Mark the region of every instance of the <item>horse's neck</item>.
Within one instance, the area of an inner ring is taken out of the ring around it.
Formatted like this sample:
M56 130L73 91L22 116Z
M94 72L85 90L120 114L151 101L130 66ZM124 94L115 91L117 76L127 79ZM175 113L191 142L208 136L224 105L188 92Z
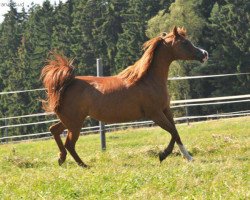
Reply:
M154 82L159 82L157 83L166 85L166 82L168 78L169 67L173 59L171 55L171 53L170 51L168 55L166 52L167 52L164 46L160 47L159 48L155 53L149 72L149 76L151 76L154 80Z

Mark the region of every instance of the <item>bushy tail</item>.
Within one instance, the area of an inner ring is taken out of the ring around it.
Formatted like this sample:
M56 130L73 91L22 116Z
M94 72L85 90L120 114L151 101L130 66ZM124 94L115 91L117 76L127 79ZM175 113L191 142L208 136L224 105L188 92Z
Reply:
M72 65L72 61L69 60L65 57L55 53L52 53L53 57L53 59L49 60L47 65L42 69L41 73L41 77L44 86L47 91L47 99L43 101L43 109L47 112L57 112L60 106L60 103L61 97L65 89L71 82L74 78L75 77L74 72L74 68Z

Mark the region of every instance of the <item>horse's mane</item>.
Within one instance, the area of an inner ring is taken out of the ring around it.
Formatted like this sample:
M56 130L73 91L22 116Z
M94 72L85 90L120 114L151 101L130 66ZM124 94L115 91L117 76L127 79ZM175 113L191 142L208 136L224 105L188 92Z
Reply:
M128 85L132 85L135 83L145 75L150 67L152 60L153 60L154 52L157 47L161 41L165 39L169 40L173 40L174 35L173 31L169 33L162 33L161 35L151 39L144 43L142 48L144 52L145 51L142 57L132 65L128 67L117 75L124 80ZM186 30L183 28L178 28L178 33L184 37L186 37Z

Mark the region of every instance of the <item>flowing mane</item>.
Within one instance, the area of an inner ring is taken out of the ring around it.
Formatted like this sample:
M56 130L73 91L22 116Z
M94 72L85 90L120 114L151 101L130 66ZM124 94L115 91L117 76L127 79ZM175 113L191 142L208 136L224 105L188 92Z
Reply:
M127 68L118 74L118 76L125 80L127 84L131 85L138 81L144 75L145 75L150 66L152 59L153 59L154 51L158 45L162 40L162 38L158 36L148 41L143 44L143 50L145 51L142 57L132 65Z
M161 35L156 37L149 40L143 44L143 51L145 51L142 57L132 65L128 67L117 75L124 80L128 85L132 85L135 83L145 75L149 68L153 59L155 49L162 40L166 38L169 38L169 40L172 40L174 36L173 32L168 33L163 32ZM184 37L186 37L186 30L183 28L178 28L178 33Z

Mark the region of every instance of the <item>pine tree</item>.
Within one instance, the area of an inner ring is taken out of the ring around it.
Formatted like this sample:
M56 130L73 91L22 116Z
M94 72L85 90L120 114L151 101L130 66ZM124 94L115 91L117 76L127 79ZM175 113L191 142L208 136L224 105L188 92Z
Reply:
M43 67L45 63L49 53L51 51L52 35L53 28L54 24L54 17L53 8L49 1L45 1L42 6L33 5L29 11L29 18L25 26L25 30L23 31L22 42L19 48L19 57L22 63L27 67L30 72L26 74L28 81L29 79L30 88L39 88L42 86L39 80L41 68Z
M3 90L6 91L20 90L24 89L26 83L27 83L25 67L20 64L18 56L18 49L22 39L22 34L27 17L27 16L23 8L22 14L17 12L14 2L10 1L9 8L10 6L10 11L6 15L1 27L1 40L2 48L0 49L1 53L0 60L1 60L0 67L1 77ZM0 96L1 101L0 108L1 117L4 116L13 116L23 114L27 105L27 95L23 94L17 94L13 95L6 95ZM9 135L13 134L14 130L10 130ZM19 132L24 129L18 128L17 131Z
M55 7L54 14L54 19L55 19L53 28L52 39L52 48L60 52L63 52L65 56L71 57L72 54L71 49L71 39L72 35L71 31L72 23L72 17L71 17L73 10L73 2L74 1L70 0L65 3L59 2L59 4Z
M95 58L101 57L103 61L105 75L108 75L112 73L114 66L114 58L116 51L116 44L118 39L118 35L121 31L121 27L122 19L120 15L121 10L126 8L126 2L122 2L115 0L104 1L100 0L91 1L81 2L76 6L76 11L73 16L73 34L78 38L73 43L72 48L76 56L76 60L81 60L80 64L84 66L95 66ZM88 68L85 68L85 73L96 74L96 70L92 68L88 73Z
M22 80L20 86L24 89L41 88L42 86L39 78L41 69L44 65L46 61L48 54L51 49L51 40L53 27L54 23L53 8L49 1L45 1L42 6L32 6L29 12L29 20L25 24L25 30L23 30L22 39L17 51L17 57L19 64L19 68L21 71L18 76L22 76ZM41 102L38 100L41 99L41 92L32 92L28 93L25 93L17 95L23 98L22 102L21 99L18 104L20 108L18 110L22 111L21 115L26 114L38 113L43 112L41 106ZM47 131L47 125L38 125L36 126L30 126L22 127L19 132L23 134L33 133L38 132ZM34 122L42 119L30 118L25 118L23 123Z
M89 5L87 4L87 0L85 1L78 1L73 4L73 9L74 11L72 15L72 22L71 35L72 33L71 42L71 49L74 60L74 64L79 67L77 69L79 74L84 75L96 75L96 69L94 68L95 62L95 55L93 51L90 47L90 44L93 40L92 36L92 32L93 26L92 25L93 17L89 14L92 13L93 15L97 13L91 9L91 5ZM93 8L96 4L93 2ZM93 1L89 1L89 4L91 4L92 2Z
M250 45L250 37L249 33L250 27L250 19L248 16L248 12L250 8L250 4L242 0L237 1L227 0L225 5L215 4L211 13L210 19L211 23L210 28L213 33L213 40L211 41L211 45L213 49L211 56L212 59L207 67L215 73L228 73L247 72L249 71L250 61L249 59L250 55L249 47ZM250 76L240 76L238 77L230 77L211 81L211 85L215 88L211 95L217 96L222 94L225 95L232 95L245 94L249 92L250 88L249 82ZM246 106L246 104L242 105L230 105L232 109L233 106L242 108ZM225 82L230 83L225 85Z
M115 58L116 72L120 71L126 67L134 63L142 54L140 50L144 42L148 39L145 34L148 19L149 19L153 16L158 12L160 7L164 2L156 1L155 0L153 4L151 1L143 0L130 0L129 2L128 9L125 9L121 14L124 19L124 23L122 23L122 32L119 36L117 44L117 53Z
M15 5L14 1L10 1L9 6L10 10L5 16L4 22L1 25L1 38L0 45L1 43L0 56L0 61L1 61L0 65L1 73L0 75L3 82L4 88L7 87L10 80L7 78L9 75L10 70L15 66L16 66L16 61L15 59L17 56L16 52L20 42L21 37L20 36L21 29L18 20L18 14ZM4 70L4 69L8 69L9 70Z
M96 38L92 44L94 44L92 48L97 50L96 51L96 55L97 55L103 58L106 75L108 75L112 74L115 70L115 65L114 58L117 50L116 46L118 38L118 34L121 33L122 29L121 24L123 23L123 19L120 15L121 12L125 10L127 6L127 2L120 2L116 0L111 0L104 3L101 3L99 8L100 10L101 16L98 16L100 17L94 19L93 39L94 38Z

